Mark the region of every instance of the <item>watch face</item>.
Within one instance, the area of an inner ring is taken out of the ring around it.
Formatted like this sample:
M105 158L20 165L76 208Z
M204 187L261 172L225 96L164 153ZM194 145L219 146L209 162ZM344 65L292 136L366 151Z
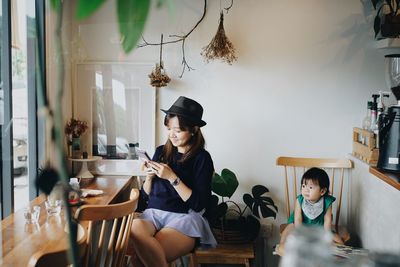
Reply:
M180 183L180 179L178 178L176 179L172 182L173 187L174 186L176 186Z

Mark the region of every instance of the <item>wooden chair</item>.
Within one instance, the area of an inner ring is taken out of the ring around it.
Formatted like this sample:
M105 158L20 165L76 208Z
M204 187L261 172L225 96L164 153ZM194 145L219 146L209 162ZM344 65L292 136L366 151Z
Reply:
M344 229L339 229L339 221L343 194L345 170L353 168L353 162L348 159L334 159L312 158L286 157L279 157L276 162L277 166L284 166L284 177L285 181L284 186L285 193L286 211L287 218L289 218L292 210L294 209L294 204L300 191L300 184L302 176L306 170L312 167L317 167L325 170L329 176L330 180L330 194L336 197L336 200L333 204L333 216L334 228L341 238L344 240L348 239L348 232ZM287 225L283 223L280 227L280 232L282 232ZM335 184L337 177L339 180L339 185ZM289 196L291 190L292 196L292 202Z
M53 266L64 267L72 264L68 257L68 251L65 249L45 250L47 249L36 252L32 255L28 263L28 267L44 267ZM86 246L85 241L87 236L84 228L80 225L78 225L78 231L77 244L79 253L79 257L83 257L85 253Z
M76 211L75 216L78 221L88 221L88 226L86 244L87 248L84 258L83 266L123 266L125 258L131 226L134 217L134 213L137 207L139 192L136 188L131 190L130 200L122 203L106 205L84 205ZM100 226L100 232L98 233L99 228Z

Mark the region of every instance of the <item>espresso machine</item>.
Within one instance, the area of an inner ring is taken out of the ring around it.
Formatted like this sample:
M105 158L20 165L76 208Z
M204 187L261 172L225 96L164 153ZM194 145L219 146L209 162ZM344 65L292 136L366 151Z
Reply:
M386 71L386 80L391 90L397 101L397 104L391 106L379 116L378 120L379 140L379 157L377 167L381 169L393 172L400 172L400 54L385 55Z

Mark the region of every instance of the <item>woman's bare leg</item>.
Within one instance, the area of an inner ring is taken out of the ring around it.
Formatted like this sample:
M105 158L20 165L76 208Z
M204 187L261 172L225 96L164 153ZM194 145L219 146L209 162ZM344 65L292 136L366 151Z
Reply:
M138 219L134 219L131 230L131 236L133 239L136 256L134 260L134 266L152 266L167 267L167 263L166 256L162 247L159 242L154 236L156 232L156 228L151 222L144 220Z
M155 237L163 249L168 262L175 260L180 257L185 255L192 251L195 245L195 238L187 236L176 230L171 228L164 228L156 233Z

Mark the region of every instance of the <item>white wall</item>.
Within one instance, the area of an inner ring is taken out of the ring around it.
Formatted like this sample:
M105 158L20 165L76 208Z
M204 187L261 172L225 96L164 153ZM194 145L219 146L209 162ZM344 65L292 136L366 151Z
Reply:
M241 184L233 199L238 200L256 184L264 184L271 190L281 212L275 223L279 225L284 219L282 170L275 166L275 160L279 155L321 157L344 157L351 151L352 127L360 125L365 113L367 101L372 93L380 89L385 89L383 52L374 48L371 16L366 20L361 2L357 0L304 0L298 3L292 0L250 0L246 1L235 1L231 11L225 17L225 31L237 50L238 61L231 66L218 62L206 64L200 55L201 49L209 43L217 30L221 1L209 1L206 18L188 38L186 44L186 59L195 71L185 72L182 79L177 78L181 71L181 44L165 45L163 51L165 67L172 80L168 87L159 90L159 107L168 108L178 96L183 95L196 99L205 108L204 119L208 124L203 129L217 172L224 168L231 168L237 175ZM157 63L159 56L159 47L145 47L125 56L118 43L118 29L116 23L116 1L107 1L95 15L81 22L73 22L71 42L75 51L71 56L78 56L76 49L80 49L82 57L85 61L120 61ZM202 14L203 1L177 0L172 15L165 9L152 9L146 25L144 36L149 42L158 42L161 35L186 33ZM162 123L162 114L158 114L158 145L165 142L165 133ZM77 39L81 44L76 46Z
M355 164L350 186L351 184L350 219L349 228L358 233L362 238L363 246L373 251L388 252L395 254L400 254L400 229L398 226L400 215L400 209L397 208L400 201L400 197L399 190L388 184L369 172L369 166L356 158L352 158Z

